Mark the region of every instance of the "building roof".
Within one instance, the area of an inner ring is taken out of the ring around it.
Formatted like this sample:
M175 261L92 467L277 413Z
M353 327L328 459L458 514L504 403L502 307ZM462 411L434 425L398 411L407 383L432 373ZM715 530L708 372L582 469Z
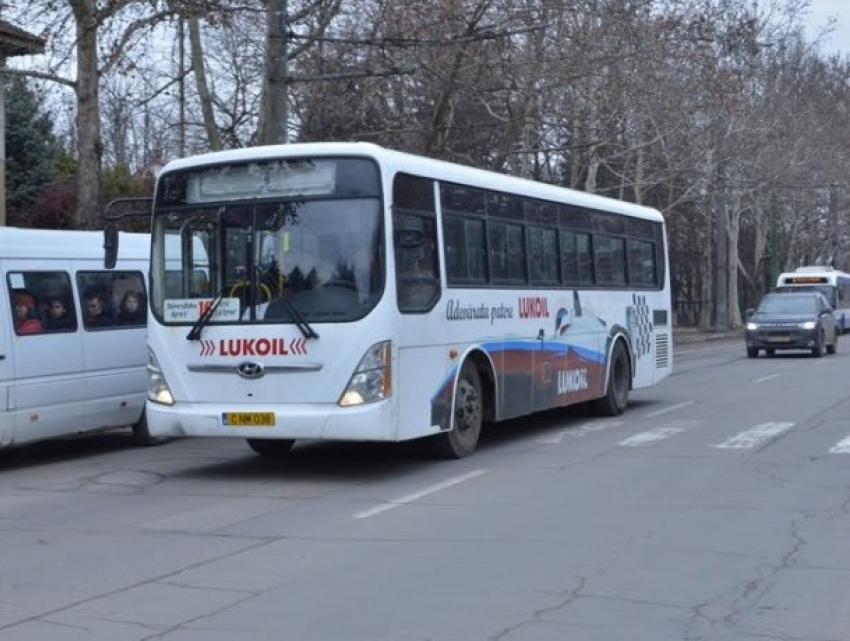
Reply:
M7 22L0 20L0 57L9 57L23 55L42 53L44 52L46 43L44 39L18 28Z

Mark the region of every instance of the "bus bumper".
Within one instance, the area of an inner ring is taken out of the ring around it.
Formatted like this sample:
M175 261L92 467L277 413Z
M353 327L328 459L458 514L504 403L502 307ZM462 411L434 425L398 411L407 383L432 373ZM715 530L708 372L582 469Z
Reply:
M183 403L167 406L148 401L146 407L147 423L152 436L173 437L224 437L258 439L306 439L362 441L396 441L400 439L392 426L397 422L392 419L392 404L390 400L356 407L342 407L324 404L308 405L289 405L282 409L251 405L229 405L225 407L214 404ZM274 424L266 426L235 426L226 424L224 415L235 413L267 413L274 414Z

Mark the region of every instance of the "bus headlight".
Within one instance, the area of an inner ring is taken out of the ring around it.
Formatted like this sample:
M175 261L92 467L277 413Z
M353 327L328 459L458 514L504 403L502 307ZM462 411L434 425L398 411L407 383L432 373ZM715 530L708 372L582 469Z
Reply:
M174 405L174 400L154 353L149 349L149 360L147 368L148 374L148 381L147 398L153 402L166 405Z
M391 341L383 341L372 346L365 353L351 377L338 402L339 406L346 407L360 405L384 400L391 395Z

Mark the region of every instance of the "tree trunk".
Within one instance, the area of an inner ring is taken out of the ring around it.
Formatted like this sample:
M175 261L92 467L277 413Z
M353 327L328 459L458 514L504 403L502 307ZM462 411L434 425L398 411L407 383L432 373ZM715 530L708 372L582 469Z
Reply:
M727 327L732 330L741 327L741 317L738 286L739 260L740 208L739 196L735 196L728 221L727 252L728 278L727 283Z
M728 204L725 197L722 199L714 198L716 232L715 241L715 319L714 326L717 331L726 331L728 327L728 308L727 303L729 270L727 266L728 258L728 234L727 211Z
M709 329L712 324L712 314L714 309L715 299L715 291L713 278L711 276L714 272L716 259L713 251L708 249L703 253L704 259L704 264L701 272L702 276L701 281L701 303L699 323L700 328L704 330ZM710 243L712 227L717 234L716 225L710 225L708 232L708 240Z
M201 39L199 21L197 16L191 16L188 20L193 71L203 117L204 126L211 151L217 151L222 149L221 137L215 121L211 96L208 86L204 61L203 49Z
M259 140L261 144L282 144L288 142L287 68L287 38L286 34L287 0L268 0L267 11L267 35L261 110L259 125Z
M96 9L93 0L80 0L72 3L76 21L77 45L77 79L76 83L77 105L77 115L76 119L79 141L78 147L77 204L74 226L78 228L93 228L101 226L100 195L102 144L99 111L99 81L97 39L97 23Z

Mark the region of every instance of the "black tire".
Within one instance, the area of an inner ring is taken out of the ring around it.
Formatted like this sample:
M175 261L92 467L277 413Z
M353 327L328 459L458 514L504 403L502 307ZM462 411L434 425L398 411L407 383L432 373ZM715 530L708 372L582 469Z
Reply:
M132 426L132 430L134 442L138 445L148 447L161 445L171 440L169 437L156 437L151 435L146 420L146 415L144 409L138 422Z
M757 358L759 353L759 349L758 348L754 348L748 347L747 350L747 354L748 358Z
M455 389L453 426L450 431L436 435L432 442L435 453L444 458L458 459L468 456L476 449L483 423L484 407L480 376L476 367L471 361L466 361L461 370Z
M815 345L812 349L812 355L816 357L822 357L825 352L825 337L823 331L820 331L816 339Z
M839 339L839 334L837 330L834 334L834 339L832 344L827 347L827 353L834 356L837 352Z
M252 450L257 454L264 457L275 458L281 458L288 455L295 442L294 439L246 439L247 443Z
M631 374L629 361L626 351L621 342L618 341L613 348L608 379L604 396L592 402L592 408L595 413L606 416L617 416L622 414L626 409L631 380Z

